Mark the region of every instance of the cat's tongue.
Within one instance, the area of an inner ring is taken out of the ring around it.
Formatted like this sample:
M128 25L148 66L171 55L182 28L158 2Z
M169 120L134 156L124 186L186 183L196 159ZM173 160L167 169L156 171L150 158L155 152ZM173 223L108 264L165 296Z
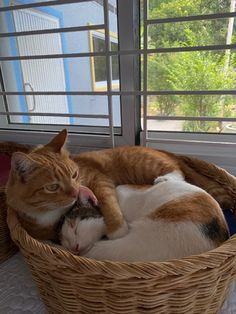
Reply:
M91 205L96 206L98 205L98 201L96 197L92 191L87 187L83 186L80 186L79 190L79 194L78 201L81 205L93 204Z

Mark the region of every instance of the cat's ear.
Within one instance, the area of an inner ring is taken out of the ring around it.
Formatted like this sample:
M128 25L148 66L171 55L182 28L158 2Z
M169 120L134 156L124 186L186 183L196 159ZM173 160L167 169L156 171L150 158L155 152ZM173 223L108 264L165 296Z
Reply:
M54 152L56 153L60 153L66 142L67 136L67 130L65 129L63 129L60 133L55 136L49 143L44 146L44 147L48 148Z
M21 152L14 152L11 159L11 168L24 182L26 179L33 170L35 169L36 165L34 161L27 155Z
M80 186L79 189L78 204L81 205L85 205L85 206L89 204L93 206L97 206L98 205L98 201L96 197L93 192L89 188L84 186Z

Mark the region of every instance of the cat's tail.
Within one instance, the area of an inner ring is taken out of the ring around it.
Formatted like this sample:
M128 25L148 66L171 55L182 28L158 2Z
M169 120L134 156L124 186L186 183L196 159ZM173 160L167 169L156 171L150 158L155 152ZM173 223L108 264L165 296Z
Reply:
M184 174L186 180L190 183L198 186L202 188L206 191L213 196L220 205L222 209L232 209L236 215L236 178L228 173L227 171L215 165L202 160L197 159L192 157L183 156L179 156L175 155L178 160L180 168Z

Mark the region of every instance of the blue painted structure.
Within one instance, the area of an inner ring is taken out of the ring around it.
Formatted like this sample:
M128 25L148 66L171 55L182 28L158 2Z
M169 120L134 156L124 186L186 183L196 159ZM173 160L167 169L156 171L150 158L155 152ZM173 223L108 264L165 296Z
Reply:
M54 16L58 18L60 27L64 27L63 14L57 10L53 8L48 7L42 8L44 7L38 7L37 10L48 14ZM20 61L13 61L18 91L24 91L23 84L23 79L22 77ZM69 73L68 66L68 62L66 58L63 58L65 77L66 91L70 90ZM6 15L6 19L9 32L14 32L14 25L12 17L12 12L7 10ZM16 40L14 37L10 37L10 44L12 52L12 56L19 56ZM25 99L23 95L19 95L22 113L27 111L26 106ZM66 42L65 38L64 33L61 33L62 53L66 53ZM67 95L68 105L68 109L69 113L72 113L72 100L70 95ZM18 3L21 4L25 4L34 2L38 2L35 0L19 0ZM29 123L29 116L23 116L23 123ZM10 0L3 0L5 6L10 6ZM70 124L73 124L74 120L73 117L70 117Z
M39 10L52 15L58 17L60 22L60 27L66 27L93 24L104 24L103 13L103 7L94 1L70 5L58 5L47 7L38 7L33 10ZM66 82L66 90L70 91L89 91L93 90L91 72L91 65L90 58L64 58L64 66ZM79 114L108 114L107 96L81 96L77 95L75 96L68 96L68 108L69 112ZM80 32L61 33L61 37L63 53L82 52L86 52L90 51L89 40L89 31ZM8 62L8 68L3 62L3 72L7 90L23 91L23 85L19 60L12 62ZM19 97L8 96L12 111L26 111L25 101L24 96ZM108 125L108 122L101 119L90 119L72 118L70 121L71 124L82 125ZM114 125L120 125L120 97L116 95L113 99ZM16 40L12 37L9 41L9 43L5 42L3 52L6 55L17 55L17 49ZM0 27L3 32L12 31L9 24L10 23L12 28L14 26L9 16L7 19L7 13L11 15L10 11L5 13L7 27L4 23L4 20L0 18ZM114 13L109 12L110 20L110 31L117 34L117 28L116 17ZM20 0L16 3L22 3L37 2L36 0ZM4 0L4 4L8 5L11 0ZM12 65L16 64L18 71ZM15 41L14 45L10 41ZM16 47L14 51L12 45ZM2 54L0 46L0 54Z

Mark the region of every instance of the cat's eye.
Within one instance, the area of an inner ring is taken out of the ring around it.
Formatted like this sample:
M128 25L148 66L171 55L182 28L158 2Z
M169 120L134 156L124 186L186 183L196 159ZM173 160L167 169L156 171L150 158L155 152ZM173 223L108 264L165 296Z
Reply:
M72 179L76 179L79 175L79 174L78 170L74 172L72 176Z
M59 184L49 184L51 185L46 185L45 188L47 191L52 192L56 192L59 188L60 187Z

